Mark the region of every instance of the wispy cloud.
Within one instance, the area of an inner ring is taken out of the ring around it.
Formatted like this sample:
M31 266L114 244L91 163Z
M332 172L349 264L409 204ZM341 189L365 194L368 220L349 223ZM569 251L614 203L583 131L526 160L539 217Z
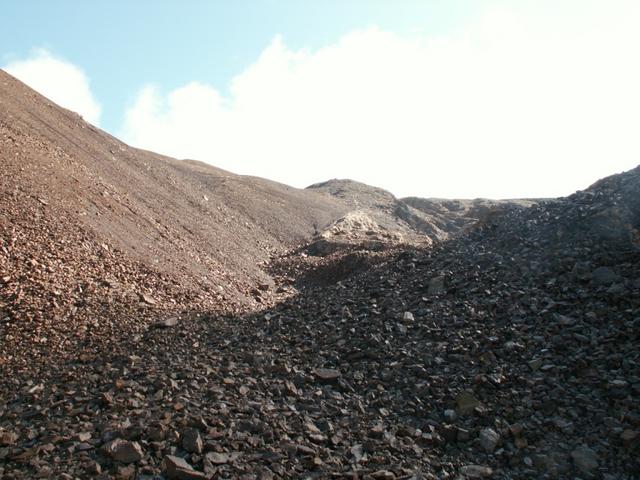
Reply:
M14 60L1 68L36 90L54 102L68 109L75 111L84 117L88 122L98 125L100 121L101 111L101 106L92 93L87 75L77 66L65 60L56 57L46 50L42 49L35 49L27 58Z

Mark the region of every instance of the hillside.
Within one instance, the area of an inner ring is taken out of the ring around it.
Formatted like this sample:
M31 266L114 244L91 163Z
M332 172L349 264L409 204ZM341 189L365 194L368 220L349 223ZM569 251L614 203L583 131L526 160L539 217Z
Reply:
M255 293L256 286L273 284L264 267L271 256L301 242L321 226L332 222L348 209L331 198L253 177L241 177L195 161L179 161L127 146L83 121L79 116L58 107L8 75L0 71L0 188L1 204L0 215L3 329L37 343L48 337L43 348L50 352L64 349L50 332L41 332L50 326L62 335L94 323L97 311L103 317L94 328L120 329L137 322L141 326L172 311L212 309L234 309L267 301L272 291ZM5 359L11 356L8 341L1 348Z
M331 180L300 190L258 178L236 175L193 160L180 161L129 147L0 72L0 478L11 480L38 478L125 480L202 479L356 478L360 479L575 478L633 479L640 470L640 280L640 168L604 179L570 197L540 201L399 199L384 190L349 180Z

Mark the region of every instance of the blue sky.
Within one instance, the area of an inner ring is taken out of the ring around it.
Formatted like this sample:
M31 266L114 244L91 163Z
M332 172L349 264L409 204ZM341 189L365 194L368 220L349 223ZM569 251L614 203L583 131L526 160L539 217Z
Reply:
M278 33L293 48L317 48L334 42L347 32L375 25L385 30L409 33L419 30L435 33L445 31L477 11L478 2L471 0L422 1L418 0L383 1L379 0L188 0L184 1L136 0L87 1L73 0L5 0L2 6L4 21L0 34L0 52L2 64L24 57L34 48L43 48L81 67L91 80L91 88L103 105L102 127L114 133L120 128L123 114L142 84L152 81L167 91L194 80L212 83L224 92L233 76L252 63Z
M352 178L389 189L397 195L504 198L567 195L605 176L640 164L640 64L634 61L640 46L640 2L633 0L348 0L122 1L4 1L2 5L3 27L0 31L0 66L57 103L71 109L130 144L180 158L195 158L238 173L258 175L300 187L329 178Z

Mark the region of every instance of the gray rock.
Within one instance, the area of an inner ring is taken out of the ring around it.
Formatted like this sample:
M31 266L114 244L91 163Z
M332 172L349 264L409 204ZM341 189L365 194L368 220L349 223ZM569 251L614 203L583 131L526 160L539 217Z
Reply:
M611 285L618 281L619 277L611 268L607 267L597 267L592 273L592 281L594 285L601 286L606 286Z
M140 300L145 303L150 305L154 305L157 303L155 299L149 295L145 294L141 294L140 296Z
M487 428L480 431L479 438L480 444L487 453L491 453L495 450L498 445L500 441L500 435L491 428Z
M173 316L171 317L165 318L157 322L152 325L152 328L161 328L159 329L170 328L175 326L179 324L179 319L177 316Z
M597 455L593 450L587 447L579 447L571 452L571 456L573 460L575 467L580 471L586 474L592 474L598 467L599 463Z
M432 295L433 294L437 294L441 293L445 291L445 277L443 276L433 277L429 282L428 289L428 294Z

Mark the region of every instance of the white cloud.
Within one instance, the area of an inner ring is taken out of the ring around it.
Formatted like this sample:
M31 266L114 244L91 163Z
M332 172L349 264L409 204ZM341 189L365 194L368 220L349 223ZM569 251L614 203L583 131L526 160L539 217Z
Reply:
M86 120L95 125L99 124L101 113L101 106L94 97L90 89L89 80L85 73L77 66L54 56L46 50L37 49L28 58L14 61L3 67L3 69L29 86L59 105L78 113Z
M347 34L336 43L317 50L292 50L277 36L255 63L233 79L227 99L211 85L193 82L166 94L151 86L144 87L125 117L124 138L134 145L183 158L196 158L235 172L263 176L301 187L330 177L352 178L390 189L398 195L466 197L564 196L603 176L640 164L640 64L636 60L640 36L640 3L612 1L596 3L578 2L563 15L553 2L536 3L534 9L493 9L457 31L441 36L403 36L373 28Z

